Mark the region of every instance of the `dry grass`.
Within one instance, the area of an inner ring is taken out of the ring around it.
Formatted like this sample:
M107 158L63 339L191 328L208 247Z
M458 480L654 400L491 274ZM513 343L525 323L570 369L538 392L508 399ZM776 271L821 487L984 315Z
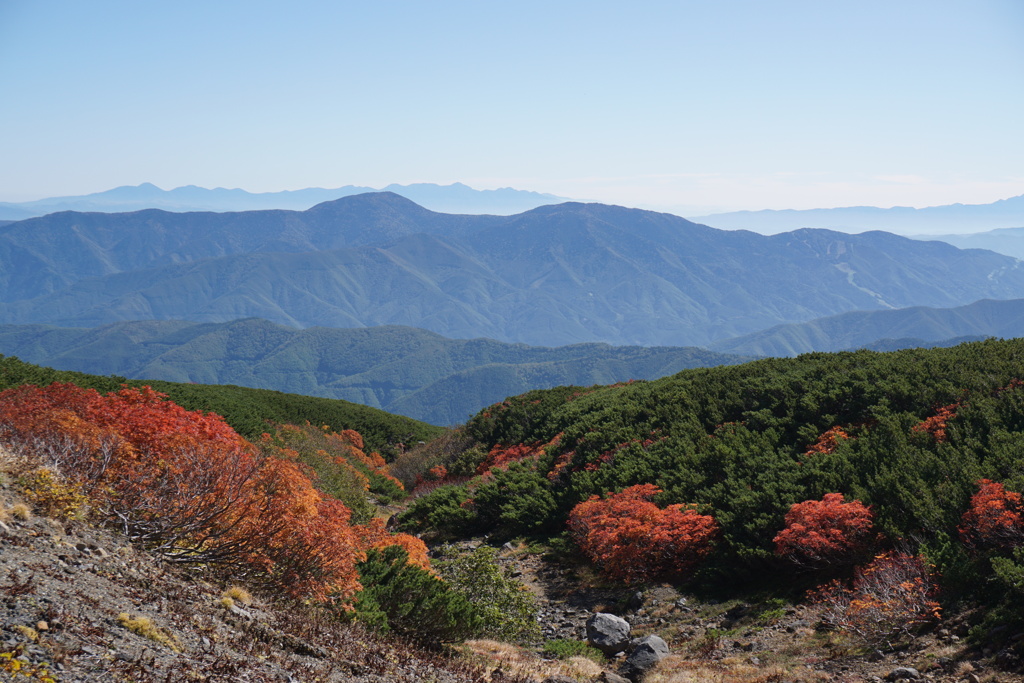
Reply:
M129 631L165 646L175 651L180 651L180 647L174 638L154 625L152 621L146 617L132 617L127 613L121 613L117 618L117 622Z
M956 669L956 674L960 677L965 677L969 674L975 672L975 666L970 662L965 661L959 664Z
M14 625L14 630L18 631L23 637L32 642L38 642L39 638L39 633L31 627L23 625Z
M9 515L14 518L23 521L29 521L32 517L32 512L28 505L21 502L10 507L8 511Z
M555 676L566 676L579 680L592 680L601 674L602 668L593 661L583 657L573 657L567 660L545 660L533 652L513 645L491 640L474 640L465 642L463 649L465 656L474 664L485 668L492 673L497 669L507 676L518 677L531 677L539 680Z
M222 594L223 597L247 606L251 605L253 600L251 594L245 589L239 586L231 586L225 590Z
M5 480L14 480L41 466L38 458L28 454L25 449L16 447L0 445L0 476Z
M744 660L737 658L726 659L719 662L699 662L676 655L671 655L662 660L644 679L645 683L779 683L786 681L793 683L816 683L830 679L824 672L804 670L791 670L779 665L757 667Z
M5 475L11 473L15 468L17 461L16 456L4 446L0 445L0 475Z

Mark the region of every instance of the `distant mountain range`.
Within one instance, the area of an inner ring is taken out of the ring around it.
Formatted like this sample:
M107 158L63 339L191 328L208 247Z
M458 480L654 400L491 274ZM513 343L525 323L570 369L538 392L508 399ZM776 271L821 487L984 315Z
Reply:
M152 210L121 214L63 212L0 226L0 324L42 323L88 327L129 320L192 320L215 323L253 316L296 327L323 326L345 328L401 324L423 328L451 338L486 338L548 346L597 341L618 345L699 346L781 325L847 312L920 306L955 307L983 299L1024 298L1024 264L1016 259L983 250L961 250L941 242L921 242L881 232L851 235L824 230L802 230L771 236L709 228L672 215L598 204L569 203L545 206L512 216L455 215L432 212L391 192L358 195L320 204L308 210L181 214Z
M949 233L965 234L1005 228L1024 228L1024 194L988 204L974 205L955 204L923 208L899 207L886 208L868 207L848 207L827 209L742 211L699 216L691 219L722 229L741 229L770 234L792 231L802 228L821 228L853 233L875 230L879 230L906 235Z
M914 239L942 241L962 249L976 248L981 249L986 249L1017 258L1024 259L1024 227L1019 228L1005 228L970 234L943 234L914 236Z
M909 347L946 345L992 337L1012 338L1024 336L1024 299L1001 301L983 300L964 306L952 308L911 307L898 310L850 312L803 323L782 325L751 334L710 344L711 349L723 352L749 355L790 356L813 351L837 351L864 348L883 351Z
M271 209L305 210L317 204L353 195L379 191L371 187L348 186L332 189L312 188L290 191L251 193L241 189L208 189L192 185L164 190L148 182L137 186L124 186L89 195L57 197L19 203L0 203L0 220L21 220L61 211L100 212L111 213L156 209L178 212L202 211L231 212ZM399 194L435 212L509 215L545 205L565 202L566 198L541 193L505 188L494 190L477 190L460 183L445 185L419 183L407 185L392 184L382 189Z
M0 326L0 354L59 369L143 379L247 386L353 401L440 425L458 424L486 406L529 390L564 385L608 384L631 379L655 379L688 368L743 362L748 358L692 348L613 347L605 344L581 344L558 348L542 348L483 339L454 340L423 330L406 327L343 329L315 328L296 330L255 318L220 324L155 321L120 323L95 329L61 328L40 325Z

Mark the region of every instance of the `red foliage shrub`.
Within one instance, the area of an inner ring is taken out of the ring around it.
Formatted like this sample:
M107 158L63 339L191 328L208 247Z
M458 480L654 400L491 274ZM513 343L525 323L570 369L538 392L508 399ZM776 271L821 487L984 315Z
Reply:
M928 433L939 443L944 442L948 438L947 433L948 422L952 419L956 417L956 411L962 404L958 402L938 408L933 416L927 418L913 427L912 430L916 432Z
M574 507L569 516L569 528L575 540L585 554L611 576L630 582L634 582L661 575L684 576L710 553L718 528L713 518L681 505L672 505L660 510L650 499L662 491L651 483L630 487L618 494L610 494L604 499L594 496Z
M886 553L876 557L868 566L857 568L851 588L836 580L808 595L821 609L822 621L840 630L854 634L873 645L884 644L891 646L894 640L909 633L915 626L938 620L941 615L939 604L935 601L936 587L929 577L923 558L899 553Z
M0 392L0 440L32 453L64 476L80 484L99 513L133 540L159 552L172 561L222 564L239 572L275 582L293 596L345 602L360 587L355 566L362 556L364 542L350 525L350 511L344 504L314 488L308 468L297 460L297 453L283 447L267 458L237 434L216 414L185 410L150 389L126 388L107 395L66 384L56 384L43 388L25 386ZM405 545L416 562L427 559L414 538L387 540L385 531L375 536L374 544L391 542ZM346 430L339 437L348 447L361 453L359 434Z
M872 511L857 500L845 502L841 493L829 493L820 501L810 500L793 505L785 517L785 527L774 539L776 554L799 563L818 567L832 565L851 564L869 548L873 535Z
M820 435L816 441L807 448L805 455L810 456L817 454L826 454L834 452L842 440L850 439L850 435L840 426L834 426Z
M558 434L550 441L543 444L539 442L531 445L519 444L505 447L499 444L492 447L488 455L478 466L476 470L476 475L485 475L494 470L507 468L509 464L531 458L539 458L547 448L558 444L562 435Z
M1024 540L1024 506L1021 494L1006 490L1002 484L986 479L978 480L979 490L972 496L970 508L964 513L959 530L961 538L965 544L972 548L1005 548L1018 545Z

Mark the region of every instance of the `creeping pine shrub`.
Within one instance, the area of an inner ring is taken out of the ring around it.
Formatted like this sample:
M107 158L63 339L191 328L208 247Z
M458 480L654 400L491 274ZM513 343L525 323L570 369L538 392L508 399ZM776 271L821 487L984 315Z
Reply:
M475 512L469 503L470 493L465 485L454 485L440 487L413 501L399 519L399 526L404 530L412 532L424 532L429 530L445 538L457 538L468 534L477 528L478 522Z
M459 641L479 635L484 627L484 617L468 599L429 571L408 562L408 552L402 546L392 545L377 549L370 549L358 568L363 589L356 596L353 612L349 616L377 630L395 632L425 644L434 644Z
M531 591L512 576L512 570L501 566L497 560L497 550L488 546L482 546L468 553L454 553L450 546L441 550L445 556L434 563L435 568L453 591L465 597L483 617L482 636L504 641L525 643L534 642L540 638L540 631L537 619L537 607Z

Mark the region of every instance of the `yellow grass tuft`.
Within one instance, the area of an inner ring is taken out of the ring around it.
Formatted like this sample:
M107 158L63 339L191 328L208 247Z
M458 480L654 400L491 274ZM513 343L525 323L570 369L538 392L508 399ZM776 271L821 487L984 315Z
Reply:
M17 625L13 628L20 633L23 637L32 642L37 642L39 639L39 633L31 627L23 625Z
M252 596L248 591L241 587L237 586L231 586L222 593L223 597L233 600L247 606L251 605L252 601Z
M235 601L230 597L225 595L219 599L219 605L226 610L229 610L234 607Z
M180 651L180 647L175 639L154 625L152 621L145 617L139 617L133 618L127 613L121 613L117 618L117 622L123 627L136 634L151 640L167 647L175 651Z
M28 505L23 503L19 503L12 506L8 511L11 517L23 521L29 521L32 517L32 512Z

